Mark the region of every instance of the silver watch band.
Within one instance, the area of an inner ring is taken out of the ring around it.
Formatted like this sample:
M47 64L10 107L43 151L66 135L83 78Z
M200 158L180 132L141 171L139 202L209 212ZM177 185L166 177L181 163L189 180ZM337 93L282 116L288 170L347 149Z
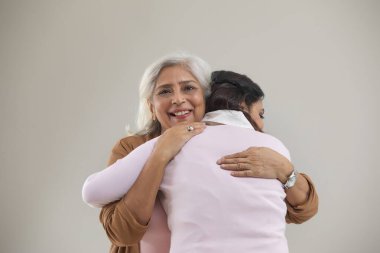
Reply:
M288 189L294 186L296 182L298 173L299 172L295 170L294 169L288 178L285 184L283 185L284 189Z

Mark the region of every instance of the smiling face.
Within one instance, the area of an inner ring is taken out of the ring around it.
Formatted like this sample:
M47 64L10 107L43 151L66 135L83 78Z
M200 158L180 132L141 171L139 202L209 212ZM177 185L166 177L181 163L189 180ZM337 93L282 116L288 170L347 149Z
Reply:
M198 81L191 73L181 66L170 66L172 67L167 67L162 70L158 78L151 98L149 102L151 112L161 124L162 132L180 122L188 122L201 121L205 113L205 101L203 89Z

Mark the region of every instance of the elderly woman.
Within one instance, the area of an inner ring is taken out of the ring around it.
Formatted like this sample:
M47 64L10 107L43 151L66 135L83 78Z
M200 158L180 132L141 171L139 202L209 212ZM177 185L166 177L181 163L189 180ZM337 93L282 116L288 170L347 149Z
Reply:
M110 160L110 164L125 156L139 145L159 135L154 147L140 173L136 175L136 179L126 194L119 200L103 207L101 214L101 220L113 245L110 252L140 252L139 243L142 237L141 252L168 252L169 241L167 223L160 203L157 199L157 194L167 165L189 139L203 131L205 127L203 123L199 123L205 111L205 97L209 91L208 82L209 72L206 64L198 58L191 56L168 57L152 65L146 72L142 81L141 92L141 107L150 113L151 118L142 117L145 131L134 136L130 136L123 139L115 146ZM288 222L300 223L312 217L317 211L317 196L310 180L304 174L294 175L291 163L283 156L268 148L248 148L247 150L218 160L223 169L240 170L235 176L258 177L275 179L287 185L289 189L286 189L287 214L286 218ZM108 202L98 201L101 197L93 201L87 196L84 185L84 199L91 204L101 206ZM91 184L96 178L90 178L86 181ZM121 181L131 181L127 178L120 178ZM98 195L107 194L102 189Z

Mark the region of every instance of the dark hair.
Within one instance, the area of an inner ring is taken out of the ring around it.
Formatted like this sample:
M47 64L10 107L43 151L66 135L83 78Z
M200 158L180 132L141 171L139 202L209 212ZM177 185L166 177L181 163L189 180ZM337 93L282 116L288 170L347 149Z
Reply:
M264 94L259 85L255 83L249 78L247 76L230 71L214 71L211 76L211 93L206 102L206 112L210 112L218 110L232 110L241 111L249 121L253 125L254 129L261 132L257 125L247 112L244 111L241 105L244 102L248 108L249 107L264 97Z

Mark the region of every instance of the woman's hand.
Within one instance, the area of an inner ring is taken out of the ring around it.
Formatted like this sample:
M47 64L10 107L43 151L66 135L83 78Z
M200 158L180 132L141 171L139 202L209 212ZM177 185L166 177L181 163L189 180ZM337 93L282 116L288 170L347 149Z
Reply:
M293 165L291 163L288 159L277 152L269 148L263 147L250 147L245 151L225 156L218 160L217 162L221 167L223 169L232 171L230 175L237 177L250 177L272 179L278 179L284 184L291 173L293 169Z
M232 171L230 175L237 177L249 177L273 179L278 179L283 185L293 170L293 166L288 159L272 149L263 147L251 147L244 151L223 157L216 162L221 166L221 168ZM301 223L311 218L318 211L318 197L314 189L310 186L312 184L310 179L306 180L305 175L299 174L295 185L289 189L285 189L287 203L289 203L287 216L290 222L297 223Z
M166 130L159 138L155 145L153 152L166 162L168 162L178 153L188 140L189 140L194 136L200 134L206 128L206 124L203 122L194 122L190 123L188 122L184 122L176 125Z

